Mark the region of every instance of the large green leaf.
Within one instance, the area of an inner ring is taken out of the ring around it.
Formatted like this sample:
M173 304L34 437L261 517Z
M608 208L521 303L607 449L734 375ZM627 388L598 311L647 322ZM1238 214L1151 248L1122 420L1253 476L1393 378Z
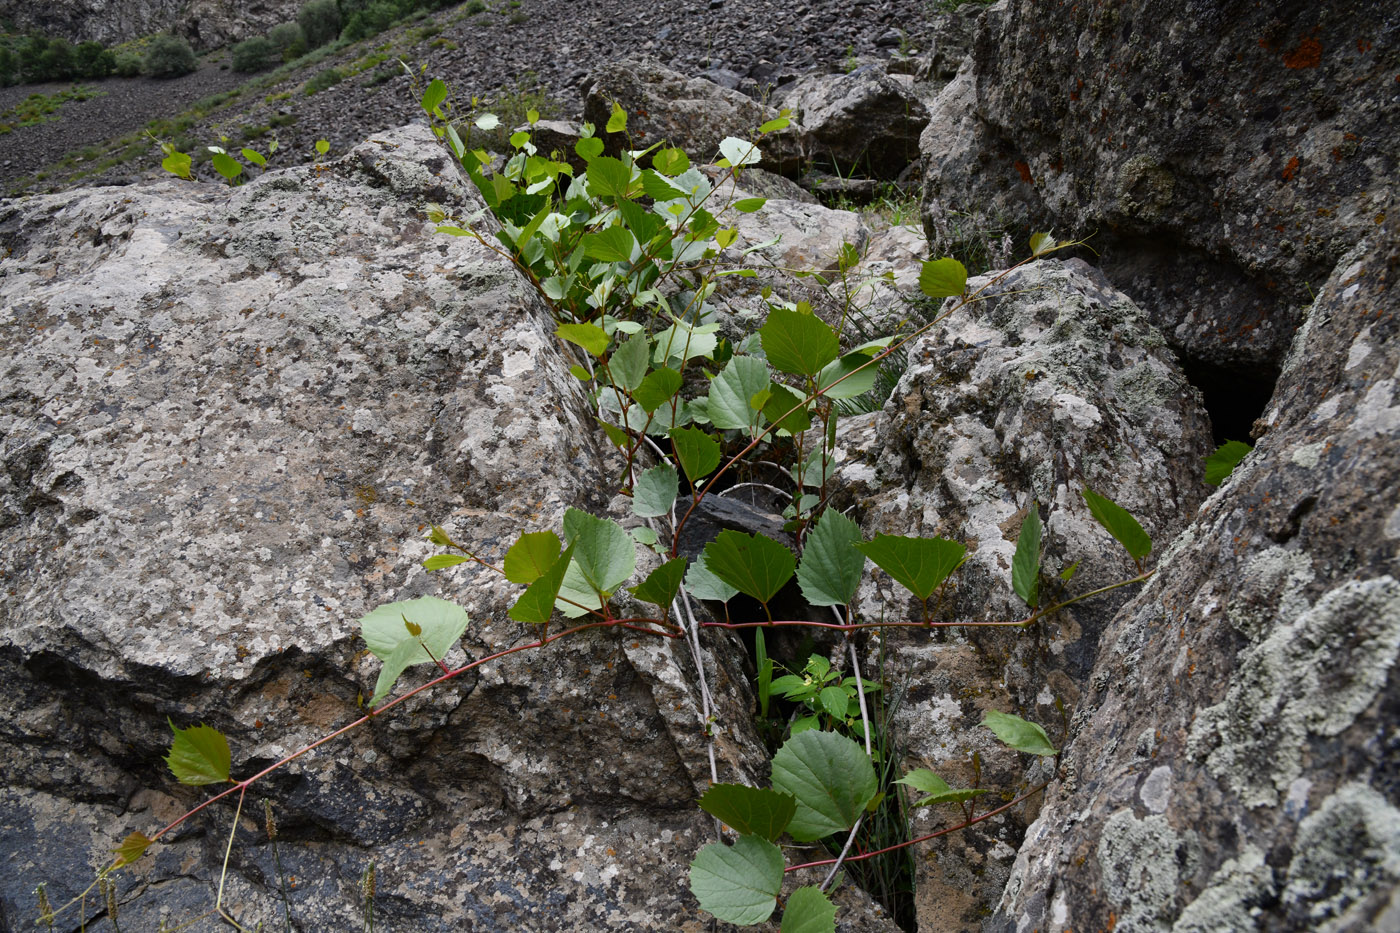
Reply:
M668 515L677 497L679 488L678 475L674 467L669 464L663 463L644 472L638 477L633 496L633 510L636 515L646 518Z
M165 759L167 764L179 783L196 786L230 781L231 753L226 737L215 728L203 724L182 730L168 720L174 735L170 749Z
M663 367L646 374L641 383L632 394L634 398L647 414L654 412L673 398L682 385L683 378L679 372L669 368Z
M791 551L780 543L760 534L750 535L731 530L724 530L703 549L707 568L725 582L735 587L740 591L766 604L794 574L796 561Z
M631 166L616 158L600 156L587 163L586 177L592 193L598 197L625 198L631 183L632 173Z
M405 668L418 664L439 662L460 638L468 623L468 616L465 610L453 603L431 596L382 605L360 619L361 635L372 653L382 661L382 668L369 704L372 708L384 699Z
M656 170L665 176L677 176L689 169L691 164L687 155L681 148L665 148L654 154L652 163Z
M633 335L613 352L608 363L609 368L614 384L630 392L636 390L643 382L650 360L650 345L645 333L640 332Z
M1058 753L1041 726L1016 716L995 711L987 711L982 725L990 729L1005 744L1018 751L1044 756L1054 755Z
M775 790L789 794L797 801L796 813L788 827L789 834L798 841L814 841L836 832L850 829L878 790L877 781L872 763L862 747L849 738L832 732L809 730L793 736L779 749L772 762L772 784Z
M1033 502L1021 528L1012 564L1012 582L1014 591L1033 609L1038 605L1041 542L1043 527L1036 504Z
M601 357L605 352L610 341L608 334L599 326L589 323L565 323L558 326L556 333L560 338L579 345L594 357Z
M1227 441L1206 458L1205 483L1214 486L1219 486L1230 476L1234 469L1253 448L1247 443L1236 441Z
M669 609L686 574L687 558L678 557L661 565L651 572L642 583L628 589L639 599Z
M690 886L701 907L720 920L739 925L763 923L772 914L782 885L784 862L781 850L771 842L756 836L741 836L733 846L718 842L708 844L695 856L690 869Z
M678 428L670 433L674 451L688 477L694 482L706 476L718 466L721 452L720 444L711 435L697 428Z
M586 258L609 262L626 262L631 260L636 241L631 232L621 225L614 225L597 232L585 234L581 240Z
M1152 547L1151 539L1132 515L1112 501L1095 493L1087 487L1083 491L1083 495L1093 516L1114 538L1120 542L1135 561L1140 561L1147 557Z
M846 605L854 598L865 564L865 555L854 546L862 541L859 525L835 510L827 510L808 537L802 560L797 572L798 583L809 604L820 606Z
M611 594L632 575L635 569L636 553L634 541L621 526L612 520L599 518L577 509L570 508L566 512L563 523L566 537L572 546L576 546L575 563L589 585L600 594Z
M762 157L761 152L756 144L736 137L727 137L719 144L720 152L732 167L758 163Z
M987 793L987 789L956 789L951 787L941 778L927 769L915 769L893 783L907 785L927 795L911 805L915 807L951 802L960 802Z
M735 784L715 784L698 800L699 806L741 835L755 835L775 842L787 827L796 810L796 804L791 796L771 790Z
M952 257L943 259L923 261L919 278L920 289L926 295L933 298L953 297L962 295L966 288L967 272L962 263Z
M823 367L817 377L818 388L827 397L833 399L848 399L860 396L874 387L879 370L878 364L874 364L872 354L860 352L851 352Z
M779 307L770 311L766 322L759 332L764 353L769 363L781 372L797 375L814 376L839 356L839 340L833 329L814 314L800 312Z
M556 563L562 548L559 538L552 531L534 533L523 533L505 555L503 569L506 579L517 584L528 585L536 581Z
M873 541L854 545L899 583L922 600L926 600L964 560L966 549L963 544L939 538L907 537L877 534Z
M759 410L753 406L751 400L770 385L769 367L761 360L750 356L734 356L710 385L708 412L711 422L716 428L751 430L759 419Z
M444 82L440 79L434 79L425 90L420 101L423 110L430 115L443 116L438 111L439 106L445 101L448 95L448 90Z
M783 915L780 933L835 933L835 920L836 907L818 886L804 886L794 891L787 901Z
M730 585L717 576L707 568L703 554L692 563L685 577L685 585L688 592L697 599L726 602L739 592L738 588Z
M803 404L803 398L788 388L777 383L771 383L769 387L769 396L761 409L764 417L778 429L786 431L794 435L802 433L811 427L811 417Z
M544 574L534 581L509 609L508 616L515 621L537 624L547 623L552 615L565 576L572 563L574 547L571 543Z

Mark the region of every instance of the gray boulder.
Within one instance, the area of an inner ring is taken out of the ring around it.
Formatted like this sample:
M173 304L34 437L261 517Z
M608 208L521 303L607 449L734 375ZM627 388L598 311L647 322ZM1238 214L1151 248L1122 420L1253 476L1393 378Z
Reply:
M978 32L966 85L947 87L924 141L925 211L931 241L942 210L977 212L1066 236L1091 235L1104 272L1142 306L1187 362L1194 382L1226 400L1243 398L1256 414L1265 402L1310 296L1345 251L1378 223L1398 172L1394 88L1400 61L1394 18L1385 4L1350 2L1318 9L1217 0L1189 4L1136 0L1106 8L1071 4L1053 6L1010 0L989 9Z
M1393 215L1373 240L1344 256L1305 317L1261 426L1267 432L1223 487L1210 497L1162 559L1152 582L1123 609L1100 639L1102 650L1076 716L1059 783L1028 833L990 930L1093 929L1199 931L1311 930L1360 931L1395 929L1400 921L1400 749L1394 732L1400 694L1396 663L1400 655L1400 417L1396 282L1400 271L1400 234Z
M919 157L919 137L929 119L929 112L913 91L910 83L886 74L881 67L867 64L847 74L809 76L780 88L775 97L777 105L793 109L801 125L807 152L813 159L844 174L859 174L882 179L895 179Z
M250 3L231 0L142 0L115 3L108 0L56 0L44 3L34 3L27 0L0 0L0 17L18 27L52 36L62 36L72 41L95 40L112 45L161 32L174 32L187 38L198 49L208 49L263 33L278 23L293 21L304 0L256 0Z
M380 665L358 639L358 617L383 602L435 593L467 608L472 622L447 664L528 642L539 633L506 617L519 590L473 564L428 576L426 524L437 521L472 551L496 562L521 530L557 529L568 505L604 511L619 464L602 447L547 314L508 263L470 239L436 235L424 212L432 203L469 215L482 203L424 127L382 133L330 164L269 173L238 189L178 182L22 199L0 206L4 361L0 376L0 567L6 594L0 622L0 860L0 916L18 926L37 917L36 884L60 905L88 885L93 867L132 830L150 834L208 795L175 784L161 762L171 736L165 721L212 724L230 736L238 778L359 717ZM377 865L376 926L387 930L685 929L699 921L684 878L689 859L714 829L693 801L712 776L693 658L685 643L604 629L503 658L427 693L253 786L235 842L224 907L248 924L281 925L280 873L297 878L290 911L302 929L349 929L361 923L360 876ZM193 818L116 879L124 929L151 930L209 910L234 813L231 800ZM765 754L751 734L742 653L729 639L706 639L720 780L759 779ZM851 929L885 928L861 894L847 896ZM260 814L267 799L279 817L278 868ZM407 686L426 682L430 665L405 675ZM88 900L88 923L104 908Z

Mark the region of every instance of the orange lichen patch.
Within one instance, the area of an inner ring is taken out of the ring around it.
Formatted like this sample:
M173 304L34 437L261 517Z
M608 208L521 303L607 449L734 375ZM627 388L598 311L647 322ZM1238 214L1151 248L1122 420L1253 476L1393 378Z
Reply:
M1023 182L1028 184L1032 182L1032 177L1029 166L1025 161L1014 161L1014 167L1019 174Z
M1362 39L1358 39L1356 45L1358 52L1364 53L1370 51L1373 47L1370 41Z
M1295 156L1290 159L1281 174L1282 179L1286 181L1290 181L1294 178L1298 171L1300 166L1300 162L1299 158Z
M1297 70L1315 68L1320 65L1322 48L1317 40L1310 38L1300 40L1298 47L1284 56L1284 67Z

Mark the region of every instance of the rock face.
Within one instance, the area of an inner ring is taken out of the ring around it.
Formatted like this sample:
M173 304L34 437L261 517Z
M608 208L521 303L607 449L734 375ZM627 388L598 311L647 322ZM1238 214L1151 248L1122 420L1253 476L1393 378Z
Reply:
M859 430L838 476L866 534L934 535L967 543L969 555L934 614L937 621L987 622L1025 618L1028 610L1010 586L1011 563L1022 522L1034 507L1045 515L1043 592L1051 599L1057 574L1074 562L1080 567L1067 592L1082 593L1137 573L1119 545L1093 520L1080 492L1086 485L1136 515L1157 541L1168 541L1186 522L1205 492L1201 462L1209 446L1208 422L1164 341L1135 305L1081 261L1042 260L996 281L975 278L968 287L986 297L955 312L911 347L910 365L885 409L864 431ZM988 710L1011 712L1045 725L1055 742L1064 734L1064 717L1086 693L1102 633L1125 598L1120 592L1068 608L1029 629L890 630L870 652L870 668L883 656L884 677L907 690L895 720L905 745L907 769L929 767L954 786L980 785L998 794L1044 781L1051 770L1002 746L980 723ZM928 858L917 858L919 930L980 930L986 904L1000 896L1023 830L1039 804L1030 804L927 847ZM880 574L862 588L858 609L866 620L918 620L921 608L886 577ZM948 809L923 810L913 826L917 836L957 821Z
M980 29L967 78L946 89L924 141L926 223L944 209L976 210L1067 235L1092 235L1105 273L1144 307L1185 359L1198 385L1239 399L1246 393L1254 414L1262 409L1309 296L1347 249L1378 224L1398 172L1394 77L1400 70L1400 35L1388 7L1372 3L1256 5L1235 0L1203 0L1186 4L1148 0L1108 5L1012 2L991 8ZM950 125L965 125L951 140Z
M95 40L111 45L159 32L174 32L187 38L198 49L212 48L265 32L272 26L294 20L301 0L193 0L140 0L134 3L127 0L60 0L36 4L28 0L0 0L0 17L25 30L32 30L74 41Z
M819 163L847 175L854 173L876 178L895 179L918 157L920 135L930 118L926 107L906 84L885 73L883 68L868 64L848 74L810 76L782 87L774 99L779 106L792 108L803 131L804 146L808 155Z
M430 201L470 212L481 204L425 128L383 133L331 164L268 174L239 189L171 182L9 202L0 214L3 375L0 570L6 592L0 626L0 763L0 915L21 926L37 915L34 886L47 880L50 902L61 905L90 881L91 865L132 830L150 834L204 796L174 784L162 764L169 717L182 727L204 721L228 733L241 777L359 715L378 668L357 637L359 616L384 601L437 593L466 607L472 624L449 664L535 638L505 614L519 589L469 565L432 578L422 568L425 522L438 521L470 549L496 561L521 530L558 529L566 505L604 509L617 464L603 455L547 314L508 264L471 240L437 236L421 212ZM371 859L377 864L376 921L390 930L706 929L685 884L685 865L714 829L693 801L711 776L692 658L684 642L592 632L488 664L258 784L244 815L275 805L283 871L303 881L290 906L304 929L347 929L360 923L359 879ZM147 930L209 910L233 810L221 804L165 839L131 871L117 874L123 926ZM749 696L736 653L703 656L716 697L719 778L756 780L765 755L747 731ZM265 830L246 828L237 837L225 906L248 923L280 923L279 879ZM855 893L853 930L886 928Z
M1027 835L991 930L1115 928L1121 930L1394 930L1400 886L1400 749L1393 729L1400 706L1400 456L1400 341L1397 329L1400 236L1393 216L1371 242L1344 256L1303 322L1262 425L1268 433L1166 553L1153 580L1112 622L1079 711L1060 783Z

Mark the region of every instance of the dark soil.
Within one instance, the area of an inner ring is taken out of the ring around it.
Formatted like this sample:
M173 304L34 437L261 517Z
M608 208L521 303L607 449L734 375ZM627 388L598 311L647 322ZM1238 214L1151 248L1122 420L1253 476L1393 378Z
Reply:
M835 70L855 55L892 55L901 41L908 50L918 48L932 18L927 0L567 0L525 0L518 7L467 15L465 4L359 42L308 68L300 68L275 82L256 77L234 98L186 130L180 142L190 150L230 137L229 148L250 145L264 151L274 135L280 145L271 165L311 160L316 139L328 139L332 156L355 145L374 132L421 117L411 81L396 59L407 61L422 81L441 76L462 107L475 95L487 101L535 89L548 100L545 115L572 116L581 110L579 86L594 63L622 57L650 56L686 74L708 73L731 84L750 77L772 84L811 71ZM215 52L195 74L171 80L115 78L93 83L104 95L65 105L50 122L0 135L0 181L10 194L64 189L75 184L120 183L159 171L160 151L153 143L131 148L132 160L94 172L94 168L116 151L115 138L139 132L153 119L174 117L196 102L237 88L251 77L222 69L228 52ZM312 75L333 66L353 75L310 97L302 89ZM33 85L0 90L0 111L33 93L54 93L67 85ZM82 153L81 161L52 165L72 153Z

